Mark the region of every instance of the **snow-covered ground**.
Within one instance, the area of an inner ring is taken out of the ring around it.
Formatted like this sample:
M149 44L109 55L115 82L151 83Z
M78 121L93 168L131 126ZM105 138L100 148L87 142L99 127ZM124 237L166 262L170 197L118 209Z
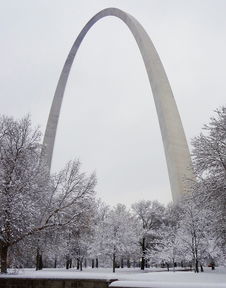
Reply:
M11 273L14 271L9 271L10 273L6 276L0 275L0 277L11 277L34 278L56 278L99 279L118 279L119 281L112 282L111 287L132 287L175 288L219 288L226 287L226 267L217 267L215 271L213 271L209 268L205 268L205 272L196 274L193 272L183 272L179 271L175 272L172 271L168 272L164 270L160 271L155 269L147 270L143 272L138 269L129 268L117 269L116 273L112 273L111 269L105 268L94 269L88 268L81 272L74 269L44 269L41 271L34 271L34 269L25 269L16 271L16 273Z

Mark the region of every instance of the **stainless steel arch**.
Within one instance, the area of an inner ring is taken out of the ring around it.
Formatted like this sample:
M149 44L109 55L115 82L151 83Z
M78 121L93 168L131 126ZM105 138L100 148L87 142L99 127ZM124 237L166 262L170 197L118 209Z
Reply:
M83 39L91 27L100 19L107 16L114 16L120 18L128 27L132 33L137 43L142 55L152 90L158 116L167 164L173 200L178 201L186 190L186 184L184 180L185 178L193 179L193 175L190 155L186 139L180 117L169 82L160 59L155 49L151 40L146 32L139 22L134 17L127 13L116 8L107 8L96 14L84 27L75 41L69 53L60 76L55 93L52 104L44 137L43 143L45 148L46 160L50 170L58 121L66 84L74 58Z

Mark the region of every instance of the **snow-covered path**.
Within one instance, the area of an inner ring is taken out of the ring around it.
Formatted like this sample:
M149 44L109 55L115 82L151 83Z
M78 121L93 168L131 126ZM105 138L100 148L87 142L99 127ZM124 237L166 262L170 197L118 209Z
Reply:
M226 267L221 267L213 271L209 268L205 268L205 272L196 274L193 272L166 272L168 271L157 272L153 269L142 272L138 269L129 268L117 269L116 273L112 273L111 269L105 268L94 269L88 268L81 272L74 269L67 270L65 269L44 269L41 271L34 271L34 269L26 269L17 271L15 274L11 273L6 276L0 275L0 277L40 278L58 278L73 279L71 278L80 279L116 279L120 280L112 283L110 287L132 287L175 288L222 288L222 287L226 288Z

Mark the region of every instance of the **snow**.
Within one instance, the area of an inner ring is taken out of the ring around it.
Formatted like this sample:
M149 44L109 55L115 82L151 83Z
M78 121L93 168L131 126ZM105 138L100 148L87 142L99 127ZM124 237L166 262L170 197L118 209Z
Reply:
M217 271L212 272L206 268L207 272L195 274L194 272L160 272L152 272L144 274L134 275L131 276L129 281L120 281L114 282L109 286L114 287L141 287L164 288L205 288L203 287L210 288L226 287L226 268L222 268Z
M110 287L127 287L131 288L133 287L140 288L138 287L143 288L147 287L150 288L203 288L201 287L206 288L223 287L226 287L226 284L222 283L218 284L212 283L194 283L176 282L171 283L165 282L158 282L134 281L116 281L111 284Z
M60 269L44 269L41 271L34 271L34 269L27 269L19 270L13 273L13 271L9 271L10 273L6 275L0 275L0 277L27 278L31 278L70 279L119 279L111 284L110 287L140 287L163 288L222 288L222 287L226 288L226 267L217 267L215 271L213 271L209 268L205 267L205 272L196 274L193 272L170 271L170 272L163 270L148 269L143 272L138 269L129 268L117 269L116 273L112 273L110 268L104 268L94 269L88 268L81 272L74 269L67 270L62 268Z

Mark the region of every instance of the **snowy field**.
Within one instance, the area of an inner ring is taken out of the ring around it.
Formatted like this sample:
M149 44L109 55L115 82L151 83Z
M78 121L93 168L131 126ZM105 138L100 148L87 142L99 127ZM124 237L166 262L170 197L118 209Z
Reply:
M206 267L204 273L184 272L179 271L175 272L172 271L168 272L164 270L146 270L143 272L138 269L129 268L117 269L116 273L112 273L110 268L104 268L94 269L88 268L81 272L74 269L67 270L65 269L44 269L41 271L34 271L34 269L26 269L14 271L10 271L7 276L0 275L0 277L10 277L33 278L56 278L99 279L116 279L120 280L112 283L110 287L138 287L167 288L211 288L226 287L226 267L217 267L215 271L213 271L209 268Z

